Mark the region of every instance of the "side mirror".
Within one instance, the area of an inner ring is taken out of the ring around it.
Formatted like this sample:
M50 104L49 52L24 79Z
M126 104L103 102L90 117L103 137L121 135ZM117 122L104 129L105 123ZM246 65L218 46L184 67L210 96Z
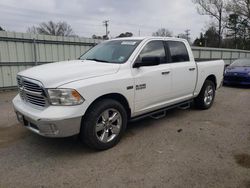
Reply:
M142 62L136 62L134 63L133 68L138 68L144 66L155 66L160 64L160 58L155 56L150 56L152 57L143 57L141 61Z

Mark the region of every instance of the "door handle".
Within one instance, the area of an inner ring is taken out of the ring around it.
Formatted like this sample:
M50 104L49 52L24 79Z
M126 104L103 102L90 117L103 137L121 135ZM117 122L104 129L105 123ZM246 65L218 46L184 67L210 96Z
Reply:
M165 75L166 75L170 74L170 71L165 71L160 74Z
M189 71L193 71L197 68L189 68Z

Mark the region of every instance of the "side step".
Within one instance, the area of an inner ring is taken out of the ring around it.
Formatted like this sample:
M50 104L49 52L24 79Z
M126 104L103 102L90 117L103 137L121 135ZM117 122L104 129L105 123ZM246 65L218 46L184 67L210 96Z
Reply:
M151 115L150 117L157 120L162 118L166 116L166 110L162 110L164 111L158 112L156 113Z
M179 109L184 110L189 109L191 106L191 102L188 102L188 103L181 105L178 107Z
M141 115L134 117L133 116L130 120L130 122L132 122L142 119L146 117L150 117L155 119L159 119L165 117L166 115L166 111L170 109L177 108L184 109L182 110L190 108L191 104L193 101L194 100L189 100L187 101L186 101L170 106L164 108L151 112Z

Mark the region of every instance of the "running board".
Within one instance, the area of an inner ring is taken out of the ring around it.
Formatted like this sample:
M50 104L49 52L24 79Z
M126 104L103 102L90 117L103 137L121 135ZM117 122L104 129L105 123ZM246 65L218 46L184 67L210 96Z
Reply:
M188 103L181 105L178 107L179 109L184 110L189 109L191 105L191 102L188 102Z
M173 105L167 107L151 112L141 115L134 117L131 118L130 121L131 122L139 120L144 118L149 117L156 119L158 119L162 118L166 116L166 111L174 108L186 109L190 108L191 104L193 101L194 100L190 100L183 102Z
M163 111L156 113L152 115L150 115L150 117L157 120L162 118L166 116L166 110L163 110Z

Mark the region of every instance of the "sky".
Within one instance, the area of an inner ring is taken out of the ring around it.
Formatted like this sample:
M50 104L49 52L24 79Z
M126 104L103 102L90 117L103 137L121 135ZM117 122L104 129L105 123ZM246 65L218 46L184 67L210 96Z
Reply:
M200 16L191 0L108 0L0 0L0 26L7 31L26 32L28 27L35 26L42 22L46 22L50 20L57 22L58 21L65 21L72 26L75 33L76 34L83 37L90 37L94 34L103 36L105 33L105 28L103 25L103 20L109 20L109 29L111 37L115 37L123 32L132 32L136 36L149 36L159 28L167 28L176 36L181 33L190 28L191 39L198 37L200 32L204 30L205 26L209 23L209 16Z

